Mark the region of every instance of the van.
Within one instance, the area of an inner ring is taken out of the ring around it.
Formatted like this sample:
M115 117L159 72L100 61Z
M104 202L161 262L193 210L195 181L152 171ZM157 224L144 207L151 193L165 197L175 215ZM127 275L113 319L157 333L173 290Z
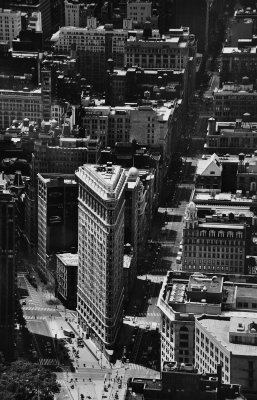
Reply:
M177 264L181 264L181 256L177 256L176 258L176 262Z
M71 338L75 338L75 336L74 332L65 330L63 330L64 335L67 336Z

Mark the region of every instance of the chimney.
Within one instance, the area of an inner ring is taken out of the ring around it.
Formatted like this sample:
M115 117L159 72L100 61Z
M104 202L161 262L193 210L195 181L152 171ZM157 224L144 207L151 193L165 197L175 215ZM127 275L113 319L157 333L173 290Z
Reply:
M106 170L107 174L112 174L113 170L112 162L107 162L107 166Z
M215 118L211 117L213 118L209 118L208 121L208 135L214 135L216 131L216 122Z

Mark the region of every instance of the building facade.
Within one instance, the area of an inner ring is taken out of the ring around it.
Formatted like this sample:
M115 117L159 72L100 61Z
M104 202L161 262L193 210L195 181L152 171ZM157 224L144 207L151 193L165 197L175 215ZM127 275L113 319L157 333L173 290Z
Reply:
M128 34L128 30L118 29L113 29L113 26L109 24L102 26L97 26L97 22L95 17L91 17L87 19L87 28L63 27L51 38L56 52L68 54L72 50L76 51L78 59L78 68L80 73L87 78L88 84L93 84L95 88L101 90L104 86L105 72L107 68L107 60L111 58L114 61L115 65L120 67L124 65L124 52L125 44Z
M224 383L237 384L241 385L245 394L251 396L256 396L257 388L256 378L257 360L256 343L257 345L257 324L256 315L249 316L245 317L241 314L234 316L219 317L211 316L203 316L196 318L195 333L195 358L196 366L200 373L211 373L216 371L218 363L222 365L222 380Z
M190 35L189 28L174 29L170 29L168 34L167 34L162 37L154 35L152 30L149 30L148 36L139 37L132 35L128 37L125 46L125 50L124 65L133 66L138 66L143 68L180 69L186 68L189 57L195 55L196 49L196 43L194 35Z
M26 12L30 14L33 12L41 12L42 24L42 28L43 38L46 39L50 37L51 33L55 32L57 28L55 23L55 19L59 17L56 7L55 7L59 0L51 0L53 1L45 0L33 0L35 1L27 0L10 0L7 6L16 11ZM61 22L59 18L57 26L60 26ZM55 9L55 15L51 12Z
M195 315L208 314L220 315L221 311L223 277L207 276L200 274L193 274L188 278L173 278L172 274L168 273L164 280L159 296L158 302L158 306L161 312L161 326L160 330L161 338L161 366L165 362L170 362L174 361L180 364L190 364L193 368L195 361L194 335L195 325Z
M41 89L34 89L36 90L28 91L0 90L0 128L6 128L11 125L13 120L21 121L25 118L29 118L31 121L35 121L37 122L43 119L43 109L42 102Z
M205 146L203 147L209 152L215 152L224 153L228 152L231 154L239 154L241 151L250 152L255 150L257 146L257 132L256 130L257 126L257 122L244 122L240 117L234 121L230 122L216 122L215 118L210 118L208 122L208 126Z
M19 11L15 11L8 9L4 9L0 8L0 41L7 41L10 47L12 45L12 41L20 32L22 27L21 26L21 12Z
M85 163L97 163L100 157L101 143L97 140L70 138L59 138L59 145L53 145L42 139L35 140L34 147L34 152L32 156L32 172L34 177L39 173L57 173L70 174L74 173L77 168Z
M56 291L57 295L61 300L67 308L75 310L77 305L77 284L78 256L77 254L67 253L61 254L56 254L57 259L56 272Z
M239 154L239 158L237 174L237 189L242 191L244 194L248 193L253 196L256 194L257 186L257 154L256 149L254 153L251 157L246 158L244 154L242 153Z
M55 254L61 251L69 251L72 249L77 249L77 240L78 236L77 223L77 200L78 188L73 175L55 174L38 174L38 247L37 251L38 263L38 268L41 273L51 281L54 280L56 271Z
M234 121L238 118L242 119L246 112L248 120L253 121L257 121L257 91L253 90L253 86L238 85L232 84L230 85L225 85L220 89L214 92L213 113L214 117L219 121Z
M82 27L86 27L87 25L87 18L89 17L93 17L95 10L96 6L97 5L93 3L85 4L85 2L78 0L65 0L65 26Z
M194 271L218 273L234 273L245 274L245 264L246 250L249 243L249 232L247 224L232 220L219 218L215 215L206 216L205 218L198 218L196 205L191 201L186 210L184 221L183 236L182 265L182 270L194 272Z
M65 0L65 26L81 27L80 26L80 12L82 4L78 1L72 1Z
M80 326L88 333L94 337L99 345L111 354L122 320L124 291L123 286L123 257L124 235L124 215L125 203L124 194L126 182L125 171L119 166L108 163L107 166L87 165L81 166L75 174L79 185L79 223L78 228L79 232L78 253L78 313Z
M221 56L221 76L223 81L239 81L242 77L247 76L253 81L256 79L256 72L257 60L256 49L257 47L253 39L238 39L238 46L233 47L229 47L225 46L222 51Z
M150 1L137 1L129 0L127 3L127 18L140 24L142 24L151 19L152 13L152 2Z
M100 140L103 146L114 146L116 142L130 142L134 140L149 147L160 146L165 162L167 161L174 150L178 141L179 127L181 119L181 103L176 101L171 101L159 105L156 103L139 106L132 106L116 107L104 106L84 107L82 117L82 125L85 129L86 135L90 135L91 138Z

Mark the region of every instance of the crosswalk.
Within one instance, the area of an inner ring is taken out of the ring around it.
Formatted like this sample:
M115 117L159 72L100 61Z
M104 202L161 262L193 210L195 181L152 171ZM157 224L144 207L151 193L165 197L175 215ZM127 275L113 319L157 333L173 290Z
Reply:
M27 320L35 320L39 319L40 320L44 320L47 318L44 316L36 316L36 319L35 316L31 315L23 315L24 319Z
M23 310L28 311L42 311L51 312L53 313L57 311L56 309L48 307L30 306L25 306L24 305Z
M62 387L66 387L66 381L63 379L57 379L57 383Z
M35 315L23 315L24 319L27 320L31 320L29 321L34 320L52 320L48 314L48 316L42 315L43 316L36 315L36 317L35 319ZM54 319L62 319L62 317L61 316L58 316L54 317Z
M30 283L26 278L25 279L29 294L32 300L33 304L39 307L42 306L42 301L40 297L38 295L37 291Z
M126 363L125 366L126 369L135 370L145 370L147 369L143 366L138 364L132 363Z
M41 365L48 366L52 365L50 366L55 366L59 365L59 363L56 359L44 358L40 358L39 360L39 364Z
M140 313L135 316L140 317L160 317L160 313L156 312L153 312L149 313L145 314L147 313Z

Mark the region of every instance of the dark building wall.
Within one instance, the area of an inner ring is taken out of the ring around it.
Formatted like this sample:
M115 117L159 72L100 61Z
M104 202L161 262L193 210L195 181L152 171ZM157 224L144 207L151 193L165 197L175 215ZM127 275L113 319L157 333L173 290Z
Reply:
M169 28L178 28L181 26L189 26L191 34L195 34L198 41L198 50L203 52L212 41L218 28L218 20L222 18L223 14L224 1L222 0L167 0L160 0L160 7L159 28L162 33L168 32Z
M65 186L47 187L47 253L50 254L59 250L66 251L70 250L71 247L77 247L77 225L78 205L77 201L78 191L78 186Z
M15 203L10 194L0 194L0 339L0 352L3 352L5 359L10 361L14 356L14 322L15 300L16 272L15 274Z
M37 32L33 30L22 30L19 35L19 40L13 40L12 44L14 52L15 51L27 51L31 52L36 51L42 51L43 45L43 36L42 32Z
M72 309L76 309L77 303L77 283L78 279L77 266L75 267L69 267L68 269L67 288L67 307L71 308Z
M28 58L24 57L20 58L13 57L9 54L6 56L0 56L0 74L3 75L7 75L11 77L16 76L23 76L26 74L32 74L31 84L35 85L39 84L38 83L38 59L36 58ZM13 89L10 86L9 89Z
M174 15L175 13L174 19L175 27L186 26L190 26L190 32L196 35L198 42L198 47L200 51L203 51L205 47L206 37L205 38L206 29L207 7L207 0L194 0L196 1L188 0L174 0Z

